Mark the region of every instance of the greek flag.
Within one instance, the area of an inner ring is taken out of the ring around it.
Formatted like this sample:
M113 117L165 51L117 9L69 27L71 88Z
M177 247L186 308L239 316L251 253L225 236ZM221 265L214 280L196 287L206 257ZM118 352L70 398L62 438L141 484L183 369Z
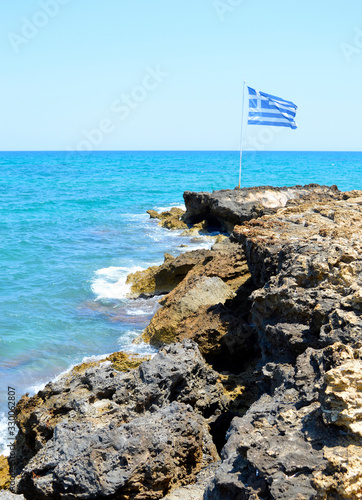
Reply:
M289 127L296 130L297 125L294 119L296 114L297 107L294 103L272 95L258 91L248 86L249 96L249 111L248 124L253 125L261 125Z

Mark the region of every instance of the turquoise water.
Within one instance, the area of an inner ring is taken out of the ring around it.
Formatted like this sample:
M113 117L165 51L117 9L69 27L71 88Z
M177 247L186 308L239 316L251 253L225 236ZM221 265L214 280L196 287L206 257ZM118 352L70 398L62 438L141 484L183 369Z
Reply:
M187 238L160 228L145 212L149 208L163 209L183 203L182 193L186 190L205 191L235 187L238 181L238 152L101 152L83 153L33 152L1 152L0 157L0 232L1 281L0 286L0 366L1 388L0 414L5 411L7 385L15 386L18 397L26 391L33 392L42 384L84 358L130 348L130 342L144 328L157 307L155 300L126 300L125 278L130 271L162 262L164 252L179 253L181 244L191 244ZM361 189L362 173L362 153L245 152L241 185L289 185L310 183L337 184L341 190ZM4 428L0 417L0 435Z

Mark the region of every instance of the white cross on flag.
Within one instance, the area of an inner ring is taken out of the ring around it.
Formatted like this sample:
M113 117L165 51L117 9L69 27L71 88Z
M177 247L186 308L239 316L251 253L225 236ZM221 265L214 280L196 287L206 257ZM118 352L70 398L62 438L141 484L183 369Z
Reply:
M249 109L248 124L253 125L263 125L289 127L293 129L297 129L297 125L294 118L295 118L297 107L294 103L272 95L258 91L248 86L249 98Z

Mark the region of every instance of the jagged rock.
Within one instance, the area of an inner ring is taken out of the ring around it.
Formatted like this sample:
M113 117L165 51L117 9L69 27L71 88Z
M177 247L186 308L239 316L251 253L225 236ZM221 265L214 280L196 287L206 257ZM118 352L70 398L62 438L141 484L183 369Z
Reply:
M329 462L329 472L327 475L324 470L314 474L313 484L318 492L318 499L323 500L362 500L362 465L361 448L352 444L339 446L333 448L325 447L323 451L325 459Z
M199 258L196 254L178 258L167 257L158 272L170 273L175 287L162 301L163 305L150 324L149 339L154 335L156 343L191 337L197 341L204 356L223 373L219 374L206 364L194 342L188 341L167 346L151 359L126 372L117 372L115 362L124 363L122 359L113 359L74 370L33 397L23 397L17 407L19 431L15 450L18 469L17 491L24 491L26 498L122 498L182 500L362 500L362 386L362 192L339 193L337 187L309 186L288 188L256 188L190 196L185 222L196 223L206 219L208 224L230 229L238 221L230 240L218 243ZM188 258L194 263L178 275ZM223 460L216 461L216 446Z
M159 499L173 486L186 483L193 479L198 471L217 458L217 453L203 418L192 410L191 406L174 402L166 407L148 412L127 423L105 423L101 425L97 422L69 422L65 420L56 426L53 436L29 463L24 469L18 482L17 489L24 492L29 500L55 499L60 498L64 499L119 498L140 499L144 498Z
M322 347L339 341L353 346L362 340L362 322L359 311L360 306L362 261L362 206L347 200L342 203L329 200L318 203L303 202L296 206L286 207L273 216L267 216L235 228L233 237L243 243L252 277L256 285L264 287L253 293L253 320L259 332L259 339L265 358L277 352L279 359L292 359L309 346ZM322 227L325 235L320 235Z
M69 377L78 374L82 374L88 369L92 367L98 367L109 361L112 369L123 372L126 372L133 369L138 367L143 362L150 359L150 356L141 357L139 354L131 353L127 353L120 351L111 354L101 360L96 361L92 362L87 362L74 366L70 372Z
M188 226L181 219L185 211L176 207L172 207L169 211L165 211L160 213L154 210L148 210L147 212L150 216L150 218L156 218L160 220L159 225L162 227L169 229L188 229Z
M150 218L154 218L158 219L159 217L159 213L155 210L147 210L146 213L148 213L150 216Z
M233 421L227 436L228 440L222 452L222 461L206 489L205 500L247 498L271 498L275 500L294 500L301 497L310 500L320 499L359 498L354 497L362 480L362 473L353 473L354 469L362 460L362 444L359 434L348 434L332 424L326 425L324 419L325 408L321 407L320 401L325 393L325 382L331 363L342 366L347 353L343 345L337 344L321 350L309 348L297 358L296 366L290 364L280 365L271 363L265 366L263 372L270 385L269 391L264 389L263 394L250 408L242 418L236 417ZM350 464L346 463L346 451L341 455L343 449L351 449L354 457ZM343 493L342 484L346 487Z
M161 500L203 500L204 496L204 492L205 488L209 482L213 477L218 465L218 462L211 464L203 469L196 475L196 479L194 484L189 485L174 489Z
M201 192L197 193L187 191L183 194L186 207L186 212L183 216L183 220L189 224L194 224L206 219L209 226L220 228L225 231L232 232L234 226L248 220L270 213L274 213L280 208L285 206L289 200L308 198L312 200L319 200L322 198L331 199L329 198L338 199L342 197L335 185L330 187L312 184L305 186L297 186L280 188L267 186L240 189L215 191L212 193Z
M183 280L187 273L197 265L204 266L212 257L212 251L201 249L183 253L174 258L168 254L165 254L165 259L163 264L159 266L152 266L143 271L129 274L127 278L127 284L131 284L131 293L135 295L140 294L152 295L169 293L172 290Z
M230 285L234 291L245 282L250 276L244 253L240 245L233 244L228 239L220 238L218 242L213 246L211 250L200 249L184 253L174 257L169 254L165 254L164 263L159 266L152 266L144 270L129 274L126 282L131 285L131 296L134 297L140 294L147 295L163 294L168 293L174 289L185 277L192 269L194 274L213 277L217 276Z
M187 341L181 344L174 344L162 350L150 360L127 372L117 372L109 361L66 374L55 382L49 384L34 397L23 396L16 408L17 422L20 429L15 448L18 471L17 492L25 494L27 498L53 498L53 491L61 491L70 498L90 498L88 494L110 495L114 484L132 498L142 498L143 490L148 489L153 492L148 498L162 498L170 487L191 482L200 468L217 457L216 450L207 429L206 419L210 422L227 407L228 399L215 371L206 365L195 343ZM137 448L144 440L144 447L132 453L131 442L117 449L110 437L115 431L122 444L129 435L139 436L133 445ZM133 467L138 459L142 465L140 475ZM163 468L166 472L160 484L157 471ZM79 492L76 485L87 481L87 488ZM103 477L118 476L103 483L98 478L99 473ZM192 451L192 460L184 449L186 442ZM111 474L111 468L120 465L117 474ZM158 461L156 452L157 448L161 453ZM155 461L151 461L151 454L156 455ZM182 428L187 439L181 437ZM180 449L175 445L180 440Z
M200 222L199 223L193 224L191 228L187 229L182 232L182 236L199 236L203 235L208 234L209 230L208 224L206 220Z
M362 353L361 349L355 350L340 343L340 363L335 367L327 371L324 377L324 390L321 397L322 401L323 416L326 423L342 426L353 433L359 434L362 438L362 362L361 357Z
M344 193L336 201L326 198L322 201L306 199L293 202L274 214L251 221L234 229L233 238L243 244L254 283L261 288L251 294L253 322L257 330L262 354L262 376L258 381L259 396L243 417L234 419L228 433L219 468L206 490L204 499L269 498L275 500L315 499L337 500L362 498L360 465L362 458L361 423L361 356L362 334L361 311L362 257L362 208L355 193Z
M177 339L176 334L180 323L184 320L191 314L196 312L200 307L213 305L221 303L222 304L228 299L232 299L235 295L231 288L218 277L214 277L196 276L192 274L186 277L179 286L164 298L160 303L164 306L156 312L149 325L144 331L141 337L142 340L157 346L173 342Z
M246 282L237 292L235 297L223 303L212 306L202 305L193 313L189 314L178 323L175 337L178 341L189 338L194 340L199 346L201 352L207 361L220 371L226 370L238 373L243 370L243 365L250 360L259 351L256 343L257 339L254 328L249 325L248 320L249 309L248 298L251 292L250 282ZM163 314L162 308L160 314L161 318ZM151 325L155 324L151 320Z
M211 250L189 252L176 258L168 265L161 266L160 271L164 272L172 266L175 270L182 269L188 271L183 263L192 264L186 276L171 293L160 301L163 307L157 311L146 330L139 339L157 345L190 338L194 339L199 345L201 351L208 361L212 361L217 356L226 366L238 358L239 365L248 353L245 347L254 330L247 325L247 317L250 307L248 303L248 297L251 292L248 267L241 247L236 244L232 244L228 239L215 245ZM200 293L207 277L214 279L208 281L208 290L205 296ZM224 306L225 300L235 297L230 291L236 291L237 295L233 301ZM221 284L220 279L230 286L231 290Z

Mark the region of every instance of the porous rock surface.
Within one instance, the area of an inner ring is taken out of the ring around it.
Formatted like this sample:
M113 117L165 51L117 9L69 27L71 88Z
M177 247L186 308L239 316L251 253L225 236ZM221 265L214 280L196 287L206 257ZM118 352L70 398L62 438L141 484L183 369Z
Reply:
M162 350L150 360L127 372L117 372L109 362L87 368L84 372L67 374L32 397L23 396L17 406L17 420L20 427L16 450L20 475L17 479L17 491L30 499L93 498L162 498L171 487L191 482L196 473L218 457L207 423L224 410L228 400L215 372L205 364L195 343L186 340L183 344L174 344Z
M0 455L0 491L9 487L11 480L10 469L8 459L9 458L2 455Z
M164 262L159 266L152 266L144 270L129 274L126 281L131 287L131 296L144 295L148 296L165 294L170 292L193 270L192 274L200 276L219 277L234 290L238 289L247 279L250 276L244 253L240 245L231 244L230 240L225 238L221 243L215 243L210 250L202 249L195 250L180 254L176 257L166 253L164 257Z

